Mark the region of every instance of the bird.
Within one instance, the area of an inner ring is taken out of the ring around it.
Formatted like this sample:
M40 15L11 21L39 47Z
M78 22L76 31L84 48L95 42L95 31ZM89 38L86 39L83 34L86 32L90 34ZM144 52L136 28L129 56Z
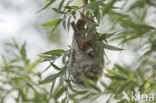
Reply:
M79 19L77 23L75 25L75 22L72 22L71 24L73 29L75 33L74 32L75 39L79 47L79 49L81 49L83 51L87 54L89 55L87 56L94 57L94 51L92 47L93 46L91 40L87 40L86 36L85 35L85 34L80 33L81 31L85 29L86 22L85 19L81 19L83 18Z
M86 87L84 80L84 79L88 79L96 83L98 79L101 75L103 71L103 63L101 62L100 52L98 48L98 38L97 40L95 36L96 34L96 28L94 28L94 22L88 18L83 15L84 16L81 16L75 24L74 20L71 24L72 27L74 31L73 36L71 51L71 53L69 57L69 61L67 65L67 69L70 77L71 77L73 81L81 87ZM89 31L86 33L80 32L84 30L85 30ZM86 34L90 36L92 38L88 39L86 35Z

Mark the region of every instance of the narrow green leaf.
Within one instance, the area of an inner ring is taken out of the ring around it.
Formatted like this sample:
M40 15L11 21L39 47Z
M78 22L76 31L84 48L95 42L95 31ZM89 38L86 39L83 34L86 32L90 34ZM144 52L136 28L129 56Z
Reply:
M102 40L106 41L106 34L99 34L98 32L98 35L100 35L98 38L99 41L104 41Z
M133 82L129 81L126 81L121 85L120 86L118 89L118 92L122 92L124 90L129 87L129 85Z
M61 49L57 49L55 50L51 50L40 54L51 55L56 55L56 57L59 53L59 55L65 52L65 51Z
M143 80L147 79L146 78L144 74L144 70L143 72L139 67L136 71L137 71L137 76Z
M59 24L60 22L56 25L55 25L51 32L51 35L53 33Z
M18 57L10 61L10 63L15 63L20 61L21 59Z
M151 79L147 80L147 81L144 86L145 89L151 88L150 87L154 81Z
M53 69L60 70L58 71L62 70L62 69L58 67L58 66L51 62L50 61L51 66L55 68Z
M52 10L56 12L57 13L58 13L58 9L56 8L52 8ZM64 12L62 11L60 11L60 14L64 14Z
M117 84L118 86L119 82L116 78L116 80L114 79L113 81L113 78L111 82L108 86L108 90L118 91L116 90L117 89L113 87L116 87ZM110 77L110 79L111 79L111 78Z
M81 100L85 100L92 97L92 96L97 95L97 94L90 92L92 93L88 93L84 95L84 96L79 99Z
M40 84L46 84L53 81L54 80L61 75L59 74L61 73L55 73L57 74L53 74L47 77L43 80L38 83Z
M131 79L133 79L133 76L131 72L127 69L122 67L118 64L115 64L114 67L115 68L121 73L126 76L130 78Z
M62 8L65 1L66 0L62 0L60 4L59 3L58 11L58 15L60 13L61 9Z
M100 13L99 6L96 10L96 17L99 25L100 21Z
M37 12L40 12L48 7L56 1L57 0L50 0L42 9Z
M115 75L105 74L106 77L116 80L127 80L127 78L121 75L117 75L113 76Z
M156 40L153 40L152 43L152 48L151 46L152 51L156 51Z
M25 45L26 47L26 43L25 41L20 50L20 52L22 56L22 57L26 59L26 49Z
M63 26L66 31L66 16L64 21L63 19Z
M59 81L61 85L61 87L64 87L64 83L65 85L64 81L65 79L63 75L61 75L59 79L61 79Z
M100 88L96 86L96 84L92 81L87 79L83 79L85 80L85 84L98 92L101 92Z
M113 46L107 44L103 44L103 46L106 50L107 49L115 51L120 51L124 50L124 49Z
M66 52L65 52L62 58L62 63L66 65L67 64L67 60L66 62L68 56Z
M107 33L106 35L106 39L107 39L113 36L114 34L115 36L115 32L111 33Z
M58 12L58 9L56 8L52 8L53 11Z
M77 10L81 8L77 6L76 6L65 6L66 9L72 9Z
M121 44L125 43L131 40L133 40L141 36L140 34L134 34L122 40L120 43ZM121 37L124 38L124 36Z
M51 98L55 84L56 80L55 79L52 83L50 90L50 94L49 94Z
M19 49L19 47L15 39L13 37L14 46L15 44L16 49Z
M2 55L2 59L5 66L8 67L9 66L9 62L6 60L5 56Z
M77 6L71 6L72 9L77 10L81 8Z
M70 81L66 81L71 91L77 94L77 95L81 95L82 93L82 95L88 92L88 90L81 90L77 88L74 88L74 85L73 87Z
M38 64L39 63L40 63L42 59L40 58L36 60L30 65L29 70L33 70Z
M119 75L119 74L112 70L108 69L106 69L107 72L112 75Z
M105 84L107 83L105 83L101 80L100 82L102 86L106 89L109 87Z
M119 20L121 24L124 28L126 27L130 29L128 30L132 30L132 29L136 31L137 32L141 33L145 33L151 30L156 30L156 28L152 26L145 24L141 24L133 21L129 19L127 20L125 20L121 18ZM142 35L144 34L140 34L138 35Z
M68 10L72 9L71 6L66 6L63 8L70 9Z
M70 28L70 23L71 15L68 19L68 25L67 23L68 27L68 32Z
M100 41L104 41L103 40L107 42L107 39L111 38L114 34L115 36L115 32L111 33L107 33L101 34L102 33L97 33L98 37L99 42Z
M60 87L60 91L59 89L54 95L54 97L56 100L68 89L65 87L61 88Z
M25 75L22 75L16 78L13 79L21 79L19 80L23 79L21 80L27 80L31 81L31 78L29 76Z
M61 22L63 20L61 19L58 19L51 21L41 25L42 26L47 27L51 26L55 26Z
M120 1L118 0L111 0L111 1L107 3L107 4L103 9L102 14L103 12L103 15L109 12L109 10L111 10L112 9L115 2Z
M43 59L41 62L49 61L57 59L60 55L55 56L57 55L54 56L52 55L53 56L49 55L51 56L47 55L41 54L38 56Z
M47 71L51 66L51 64L49 65L45 68L43 72Z
M99 2L98 1L94 1L92 2L87 4L86 9L92 10L96 10L99 5Z
M70 89L78 95L83 95L89 91L85 90L87 91L82 90L72 89Z
M120 74L112 70L108 69L106 69L108 73L104 75L107 77L114 79L118 79L125 80L129 79L127 76Z

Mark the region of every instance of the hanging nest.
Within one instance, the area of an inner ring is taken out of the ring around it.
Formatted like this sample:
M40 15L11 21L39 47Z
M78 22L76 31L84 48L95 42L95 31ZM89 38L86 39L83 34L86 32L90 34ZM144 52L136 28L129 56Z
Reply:
M73 21L71 24L73 28L74 32L73 36L72 45L71 55L70 56L68 66L67 66L69 74L72 78L73 80L76 84L85 86L84 79L87 79L91 80L96 83L99 77L100 77L103 72L103 51L101 50L100 43L97 38L96 33L96 25L94 21L83 15L77 22L76 25Z

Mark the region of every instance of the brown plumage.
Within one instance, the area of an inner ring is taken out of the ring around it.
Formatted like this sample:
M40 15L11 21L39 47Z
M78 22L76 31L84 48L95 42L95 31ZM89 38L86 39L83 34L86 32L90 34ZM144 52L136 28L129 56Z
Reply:
M99 56L98 41L95 41L95 42L94 46L91 41L86 38L85 34L80 33L80 31L86 29L88 30L93 29L93 32L90 34L86 34L89 35L93 35L93 39L96 32L96 28L93 28L94 24L95 23L90 20L85 18L86 17L82 17L77 21L76 25L73 21L71 24L74 30L74 32L72 44L71 57L70 55L69 62L67 68L69 73L73 78L74 82L78 84L79 85L85 86L83 79L85 79L83 78L89 79L95 82L96 83L103 70L103 63L101 61Z
M90 56L93 57L94 57L94 51L93 50L91 41L87 40L86 36L84 35L86 34L79 33L83 30L85 30L85 27L87 22L85 18L83 17L81 18L80 18L76 24L73 22L71 24L73 28L75 33L74 32L75 40L76 40L79 47L79 49L80 49Z
M81 20L80 18L76 24L76 26L78 29L80 31L85 29L86 21L84 20L83 19L82 17Z

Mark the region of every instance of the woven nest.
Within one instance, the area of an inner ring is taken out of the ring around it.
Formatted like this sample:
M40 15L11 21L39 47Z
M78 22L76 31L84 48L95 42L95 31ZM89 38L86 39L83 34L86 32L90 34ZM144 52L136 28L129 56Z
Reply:
M78 42L76 41L75 34L73 35L72 46L71 54L69 60L68 66L67 66L69 74L73 79L74 82L79 85L83 85L83 86L85 85L84 80L84 79L88 79L91 80L96 83L98 79L101 75L103 71L103 64L101 60L101 58L99 54L100 54L100 50L98 45L99 43L100 42L96 39L95 38L95 33L97 32L93 32L90 34L88 34L93 36L95 40L94 41L93 50L94 48L95 55L96 56L92 57L87 54L82 50L81 49L79 46ZM93 25L93 22L88 21L92 24L89 24L89 26ZM95 30L92 31L96 31L96 29L94 28Z

